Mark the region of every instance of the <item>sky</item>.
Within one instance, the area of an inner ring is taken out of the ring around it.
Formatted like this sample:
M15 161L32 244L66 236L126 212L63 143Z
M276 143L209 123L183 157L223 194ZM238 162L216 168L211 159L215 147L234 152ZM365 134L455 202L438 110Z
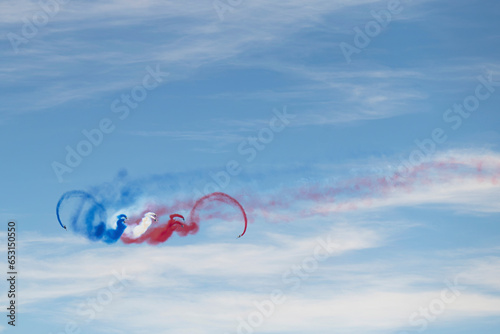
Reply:
M119 1L5 0L0 5L1 46L0 51L0 211L3 269L7 272L7 222L16 222L17 307L15 328L4 315L0 328L4 333L187 333L191 334L386 333L498 333L500 326L500 131L499 2L488 0L351 0L270 1L254 0ZM208 193L221 191L240 201L248 217L248 228L242 239L243 219L237 211L220 203L202 208L198 234L177 235L158 245L93 242L72 230L64 231L56 219L56 203L66 191L83 190L105 205L109 216L155 203L188 217L191 203ZM0 305L6 313L8 285L3 280Z

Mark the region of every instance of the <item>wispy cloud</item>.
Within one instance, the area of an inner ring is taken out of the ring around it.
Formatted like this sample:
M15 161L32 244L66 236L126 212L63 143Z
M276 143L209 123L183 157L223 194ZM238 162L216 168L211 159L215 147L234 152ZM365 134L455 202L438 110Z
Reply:
M84 6L75 1L65 4L47 26L40 27L39 35L24 47L20 55L12 55L10 50L3 50L4 63L9 72L2 74L9 77L10 85L30 81L34 91L30 93L32 103L25 105L23 95L12 95L9 100L19 110L32 110L48 108L67 102L94 98L128 87L130 81L137 77L145 65L159 63L171 73L171 81L184 80L193 76L195 70L205 66L225 67L230 66L255 66L279 71L275 61L265 61L262 65L246 55L253 50L264 49L272 51L272 43L280 40L285 46L298 38L297 33L318 24L326 25L325 16L332 14L341 17L348 8L363 5L376 4L385 5L385 1L330 1L316 0L305 5L300 0L277 4L261 1L246 3L223 22L219 21L211 3L179 2L149 0L140 3L129 1L86 2ZM22 26L22 18L28 17L41 8L36 1L23 1L22 4L4 3L2 13L3 27L9 31L20 33ZM113 29L130 25L138 35L130 34L126 43L117 35L110 33L97 41L92 36L103 29ZM374 85L363 88L358 85L357 93L364 94L373 89ZM330 74L331 79L349 76L346 71L337 75ZM294 61L288 71L299 68L304 66ZM44 81L44 88L36 84L34 78ZM24 60L29 56L31 65L25 68ZM85 70L73 66L86 63ZM367 109L366 114L371 113L373 118L375 111ZM333 86L335 80L330 80L330 90ZM314 80L329 80L325 77ZM380 92L371 95L381 96ZM372 76L378 77L375 71ZM380 87L382 91L388 87Z
M439 296L446 286L444 281L459 275L460 285L466 287L456 301L448 306L446 314L438 320L443 324L461 319L482 317L500 314L499 297L481 290L485 285L498 292L497 275L498 249L488 261L471 254L465 262L434 253L431 263L414 253L412 258L403 259L398 256L372 260L366 251L378 249L386 245L394 231L374 228L377 224L367 221L362 224L352 221L347 225L339 224L319 235L302 236L277 234L265 237L261 244L208 243L199 245L155 247L145 246L133 248L119 246L92 249L75 247L69 254L55 254L41 258L38 252L25 248L23 265L24 289L23 308L30 312L39 312L39 305L55 305L51 312L43 312L52 319L55 327L64 325L64 321L73 320L96 332L112 326L115 330L160 331L167 327L182 333L197 332L204 327L209 333L236 332L239 318L244 318L255 309L254 302L264 301L275 288L285 292L286 300L265 322L261 330L276 333L305 330L312 327L317 333L327 333L334 329L354 333L386 331L407 328L410 314ZM111 269L124 270L131 278L130 287L114 297L113 302L97 313L94 322L86 324L77 311L79 305L99 290L105 288L112 277ZM312 256L320 238L324 240L326 235L330 236L330 243L336 250L326 262L321 262L317 270L308 274L297 290L292 288L293 284L283 280L283 274L295 266L301 267L305 258ZM54 240L36 237L31 238L40 248L51 247ZM417 261L423 269L410 275L405 271L408 262ZM131 308L144 311L141 315L117 318L117 315L126 313ZM62 298L66 298L65 307L53 303ZM355 253L365 251L363 259L355 258ZM74 240L70 236L63 244L70 245Z

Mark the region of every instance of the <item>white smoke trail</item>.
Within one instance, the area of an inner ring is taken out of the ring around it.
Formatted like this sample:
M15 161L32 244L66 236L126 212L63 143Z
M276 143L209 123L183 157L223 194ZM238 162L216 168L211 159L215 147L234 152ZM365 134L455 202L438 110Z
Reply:
M155 222L157 221L157 217L156 213L152 212L147 212L144 216L139 224L135 226L128 226L124 232L126 235L132 238L138 238L146 232L148 228L152 225L153 221Z

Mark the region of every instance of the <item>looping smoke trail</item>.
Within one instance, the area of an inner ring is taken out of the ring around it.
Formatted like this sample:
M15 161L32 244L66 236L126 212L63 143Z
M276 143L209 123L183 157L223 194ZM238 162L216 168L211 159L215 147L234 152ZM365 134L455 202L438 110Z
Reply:
M243 216L245 225L242 233L238 237L238 238L242 237L245 233L247 228L248 221L246 213L242 206L237 200L230 196L224 193L217 192L204 196L197 201L191 211L189 220L192 223L199 223L199 217L198 210L208 201L217 200L215 201L220 201L227 204L237 206L240 210Z
M118 216L117 227L114 229L107 228L106 223L107 217L106 210L103 205L98 202L93 196L83 191L70 191L63 194L57 204L56 211L57 218L59 223L63 228L68 229L62 222L61 217L61 210L66 202L71 199L77 198L79 200L76 208L69 219L72 229L76 232L84 235L94 241L101 240L109 244L114 243L120 238L126 227L125 221L126 217L125 215ZM83 220L83 227L79 222Z
M326 216L334 213L405 204L405 198L412 193L421 201L425 200L425 192L441 191L440 187L445 186L447 193L436 197L436 201L463 194L474 189L494 191L500 191L500 155L491 153L484 154L453 153L442 155L412 167L401 166L387 169L385 175L379 174L354 177L336 178L335 182L327 182L323 179L304 185L288 185L264 193L257 191L247 191L237 196L245 200L246 212L237 200L226 194L218 192L201 197L196 202L174 198L169 205L145 204L141 216L133 216L125 226L124 220L118 222L115 230L106 228L106 211L105 206L114 209L127 207L123 213L138 212L137 207L152 183L157 184L157 177L145 182L131 182L117 186L115 192L96 187L98 197L103 202L98 202L94 197L83 191L71 191L63 195L57 205L57 218L62 228L66 228L60 215L60 211L69 200L74 201L68 205L72 210L67 217L68 227L92 240L102 240L109 243L117 241L124 228L137 226L147 212L155 212L160 221L154 223L138 238L134 238L127 234L122 234L121 239L125 244L146 242L152 244L165 243L175 232L180 236L198 233L201 209L214 209L213 204L221 202L241 211L245 225L240 237L245 234L248 222L247 211L251 218L262 217L270 221L284 222L316 216ZM208 210L203 216L204 220L229 217L227 210ZM176 213L168 215L173 212L187 212L190 210L188 220Z
M165 224L155 223L149 220L152 214L156 217L161 217L173 208L161 207L154 208L148 207L142 214L143 218L135 217L131 219L134 223L127 225L125 223L126 216L123 214L119 214L116 229L111 229L106 227L107 216L105 207L100 203L91 195L83 191L70 191L62 195L57 205L56 212L58 221L62 227L66 229L66 227L62 222L60 212L64 205L68 200L78 198L79 200L69 219L72 229L76 232L84 235L93 241L102 240L107 243L112 243L120 239L126 244L146 242L150 244L155 244L162 243L169 239L175 231L181 236L186 236L190 234L198 233L200 220L199 215L199 210L207 203L211 201L218 201L239 208L243 216L245 225L243 232L238 238L244 235L246 231L248 221L245 211L239 202L231 196L220 192L211 194L204 196L197 201L192 208L189 219L189 223L185 223L185 218L181 215L176 213L169 216L169 220ZM190 202L178 203L182 207L187 207ZM79 223L83 219L84 228ZM141 229L140 234L133 231ZM136 228L142 224L143 228ZM81 220L82 212L85 214ZM214 217L211 214L209 218Z
M245 223L243 232L238 237L238 238L244 235L246 231L248 222L247 216L245 211L241 204L234 198L224 193L217 192L207 195L206 195L196 201L190 213L189 220L188 218L189 223L182 223L174 218L179 218L184 219L183 215L175 214L170 215L170 218L166 224L153 225L142 235L138 238L132 238L127 235L123 235L121 239L125 244L146 242L150 244L155 244L162 243L169 239L175 231L181 236L186 236L189 234L194 234L198 232L200 220L199 213L203 206L212 201L217 201L237 207L241 212ZM163 215L167 210L163 207L156 210L158 216ZM212 215L208 218L211 218L218 215Z

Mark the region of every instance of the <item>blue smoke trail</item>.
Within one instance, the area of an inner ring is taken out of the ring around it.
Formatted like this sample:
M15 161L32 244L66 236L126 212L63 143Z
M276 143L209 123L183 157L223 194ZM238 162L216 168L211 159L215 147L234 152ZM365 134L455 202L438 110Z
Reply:
M79 202L73 211L69 219L71 226L74 231L87 237L91 240L96 241L101 240L109 244L115 243L122 235L127 226L124 221L128 218L122 214L118 216L117 227L114 229L107 228L106 224L107 216L105 207L101 204L91 195L83 191L76 190L67 192L61 196L57 204L56 211L57 218L59 223L63 228L67 229L67 226L62 223L60 211L68 201L68 200L78 198ZM79 222L83 220L83 226Z
M101 200L101 204L108 208L126 208L135 205L141 199L147 197L154 197L163 199L171 194L180 192L184 189L191 189L194 188L180 183L179 177L171 174L156 175L152 175L145 177L130 179L126 170L121 170L113 180L100 185L88 187L88 191ZM189 180L193 179L193 175L185 178Z
M123 214L120 214L121 215L117 216L118 219L117 224L117 228L115 229L107 229L104 235L104 242L108 243L109 244L114 243L120 238L127 226L125 223L127 216Z

